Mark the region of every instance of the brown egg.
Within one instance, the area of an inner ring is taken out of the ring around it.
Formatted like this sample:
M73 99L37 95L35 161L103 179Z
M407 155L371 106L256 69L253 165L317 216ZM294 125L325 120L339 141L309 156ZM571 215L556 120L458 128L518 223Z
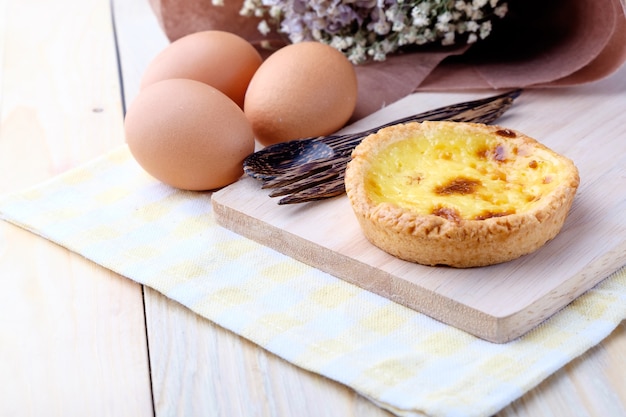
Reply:
M355 108L357 99L357 81L354 67L344 55L330 46L316 42L303 42L283 47L266 59L252 78L245 97L244 111L251 123L256 138L261 144L266 145L306 137L330 134L344 126L351 116Z
M261 55L248 41L232 33L212 30L199 32L188 35L174 41L159 53L150 63L144 73L141 82L141 88L161 80L173 78L185 78L203 82L212 86L223 92L241 107L243 107L245 93L251 78L262 62Z
M150 174L159 180L174 187L187 190L210 190L222 187L234 182L243 175L243 159L254 151L254 140L251 127L242 110L224 94L207 84L187 79L169 79L154 83L143 89L129 107L124 124L127 143L132 154L139 164Z

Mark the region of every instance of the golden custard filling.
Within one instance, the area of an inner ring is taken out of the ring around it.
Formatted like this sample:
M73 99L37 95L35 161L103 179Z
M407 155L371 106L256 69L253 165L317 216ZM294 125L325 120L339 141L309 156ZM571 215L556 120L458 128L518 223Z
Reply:
M528 211L561 183L566 172L562 161L554 156L548 149L534 147L522 140L516 140L515 132L505 129L497 130L495 135L479 131L459 131L451 127L441 129L421 131L406 139L395 142L380 151L372 160L364 179L364 187L369 198L376 204L388 202L418 214L434 214L454 221L465 220L480 220Z

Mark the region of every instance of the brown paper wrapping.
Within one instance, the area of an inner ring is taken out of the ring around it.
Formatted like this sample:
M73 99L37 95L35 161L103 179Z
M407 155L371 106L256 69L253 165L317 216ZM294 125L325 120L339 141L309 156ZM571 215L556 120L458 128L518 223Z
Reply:
M496 23L490 37L469 47L435 48L392 56L385 61L356 66L359 85L359 99L354 119L361 118L415 91L441 91L471 89L497 89L571 86L599 80L615 72L626 60L626 10L621 0L508 0L509 12L506 18ZM257 29L258 20L239 16L242 0L224 0L225 6L213 6L210 0L149 0L161 26L170 42L187 34L203 30L224 30L236 33L250 41L267 55L272 52L261 48L261 43L267 40L275 49L285 44L284 40L275 34L268 38L262 36Z

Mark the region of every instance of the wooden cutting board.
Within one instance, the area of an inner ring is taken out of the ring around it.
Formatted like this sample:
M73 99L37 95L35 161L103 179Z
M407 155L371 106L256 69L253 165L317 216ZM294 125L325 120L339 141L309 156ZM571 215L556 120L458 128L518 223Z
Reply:
M521 131L574 160L580 171L581 184L569 216L560 234L535 253L504 264L471 269L424 266L400 260L376 248L364 238L346 196L306 204L281 206L253 178L244 178L212 195L213 209L218 222L225 227L323 271L484 339L498 343L507 342L527 332L625 264L626 256L626 70L609 79L584 87L523 92L512 109L499 120L498 124ZM350 126L350 131L358 131L411 114L449 104L489 96L490 92L477 93L416 93Z

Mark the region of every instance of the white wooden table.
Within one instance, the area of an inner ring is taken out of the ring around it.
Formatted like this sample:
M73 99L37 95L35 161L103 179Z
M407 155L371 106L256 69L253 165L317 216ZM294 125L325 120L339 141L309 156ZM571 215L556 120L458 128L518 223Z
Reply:
M292 366L253 344L197 316L171 300L12 225L0 221L0 416L172 416L177 415L262 416L381 416L389 414L343 386ZM50 178L123 144L123 108L137 93L138 81L148 62L167 42L145 0L0 0L0 193L16 191ZM498 416L626 416L626 325L623 321L611 336L502 411Z

